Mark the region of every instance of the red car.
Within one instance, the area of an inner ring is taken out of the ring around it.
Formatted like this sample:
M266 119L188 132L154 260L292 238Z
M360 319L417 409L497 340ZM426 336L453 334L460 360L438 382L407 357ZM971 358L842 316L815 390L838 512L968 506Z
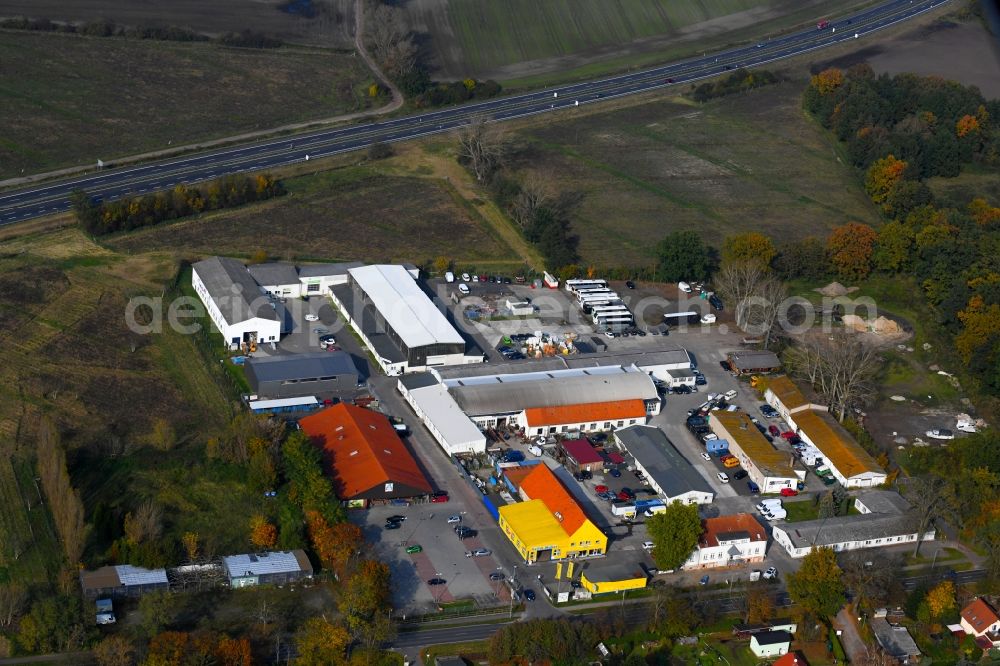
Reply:
M598 485L596 486L595 487L595 492L599 494L601 493L608 492L609 490L608 486L604 485Z
M736 457L731 454L727 454L725 455L720 457L720 461L724 463L728 460L730 459L734 459Z
M798 490L791 488L782 488L780 491L780 495L788 497L798 495Z
M781 432L777 426L772 424L768 426L768 430L771 435L775 437L779 436Z
M781 433L781 437L787 440L792 440L797 437L796 433L792 431L785 431Z
M630 494L628 494L624 492L619 492L617 495L618 500L623 501L627 501L631 499L629 495Z
M442 495L435 495L431 497L431 503L445 503L449 501L449 497L446 493Z

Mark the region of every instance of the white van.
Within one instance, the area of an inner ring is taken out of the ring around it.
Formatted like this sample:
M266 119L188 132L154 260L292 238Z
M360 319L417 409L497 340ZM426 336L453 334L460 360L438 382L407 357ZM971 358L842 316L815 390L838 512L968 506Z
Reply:
M736 398L739 393L735 390L730 390L723 394L724 400L730 401Z
M685 293L691 293L693 288L687 283L682 281L678 283L678 289Z
M449 271L448 270L445 274L445 279L447 283L452 283L455 281L455 277L453 272Z

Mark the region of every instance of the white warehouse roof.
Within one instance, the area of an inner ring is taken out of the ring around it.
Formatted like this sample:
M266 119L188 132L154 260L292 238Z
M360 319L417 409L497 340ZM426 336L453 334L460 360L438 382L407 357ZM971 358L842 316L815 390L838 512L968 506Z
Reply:
M409 390L410 399L419 408L426 420L433 424L434 428L446 444L449 453L462 452L481 452L485 450L486 441L485 436L476 425L461 409L443 385L436 383L431 385Z
M352 278L366 294L385 320L409 348L442 343L453 344L464 344L464 340L432 301L419 287L404 267L400 265L370 265L349 270Z
M263 575L281 573L292 573L302 571L303 568L298 559L295 551L280 551L254 554L242 554L222 557L224 565L231 576L236 577L247 575Z
M121 583L126 586L155 584L160 583L166 584L168 581L165 569L146 569L129 565L116 565L115 570Z

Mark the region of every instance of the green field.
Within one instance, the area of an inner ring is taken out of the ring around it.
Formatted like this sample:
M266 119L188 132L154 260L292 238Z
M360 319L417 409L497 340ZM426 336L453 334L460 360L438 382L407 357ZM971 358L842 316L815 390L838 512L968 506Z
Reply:
M0 31L0 153L0 179L114 158L306 120L325 118L369 107L373 102L364 95L371 76L357 57L323 50L289 47L266 50L225 48L211 43L185 43Z
M815 235L823 238L832 227L854 220L875 224L879 221L851 169L841 162L827 135L803 116L799 101L804 82L792 80L743 95L733 95L698 106L678 97L612 111L563 118L519 133L528 144L514 160L513 168L520 180L539 180L555 193L578 193L581 202L571 213L572 229L579 237L583 262L600 266L646 265L653 261L656 242L670 231L697 230L710 245L719 247L724 236L752 230L767 233L779 241Z
M753 39L754 28L758 35L784 27L812 23L816 17L841 11L860 2L853 0L819 2L815 0L705 0L684 3L676 0L502 0L414 0L401 4L409 27L429 37L426 42L433 63L445 76L458 77L469 75L507 79L537 75L537 66L517 67L517 63L540 62L542 68L566 71L592 61L670 50L685 41L689 51L703 48L702 40L724 41L749 28L751 32L739 38Z
M174 250L188 253L246 255L262 249L272 256L286 259L325 260L404 261L420 263L441 255L476 264L517 259L502 241L490 235L474 205L461 197L448 181L442 179L384 174L368 167L350 167L284 180L290 194L276 200L129 234L108 241L113 248L133 253L154 250Z

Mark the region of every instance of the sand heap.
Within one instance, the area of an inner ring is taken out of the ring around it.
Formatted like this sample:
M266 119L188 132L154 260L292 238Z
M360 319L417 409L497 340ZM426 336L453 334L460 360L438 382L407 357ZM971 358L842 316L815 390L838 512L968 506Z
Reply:
M844 296L850 292L845 286L840 283L835 281L822 288L815 290L824 296L834 298Z
M866 320L856 315L849 314L844 316L842 320L845 328L860 333L873 333L880 336L896 336L904 332L896 321L889 319L884 316L880 316L873 321Z

